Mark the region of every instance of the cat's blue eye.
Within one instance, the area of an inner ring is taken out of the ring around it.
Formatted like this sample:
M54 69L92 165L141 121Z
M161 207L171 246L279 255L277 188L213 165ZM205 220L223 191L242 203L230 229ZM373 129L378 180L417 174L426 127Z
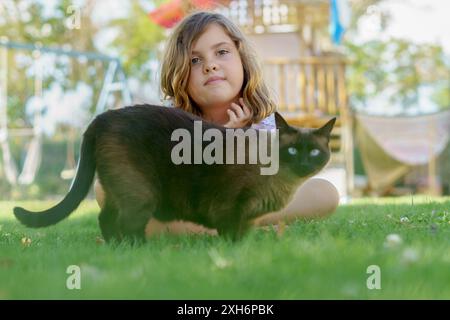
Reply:
M315 157L319 155L320 154L320 150L316 149L314 149L310 151L310 156Z
M288 148L288 153L291 155L296 155L298 152L299 151L295 148L293 147L289 147L291 148Z

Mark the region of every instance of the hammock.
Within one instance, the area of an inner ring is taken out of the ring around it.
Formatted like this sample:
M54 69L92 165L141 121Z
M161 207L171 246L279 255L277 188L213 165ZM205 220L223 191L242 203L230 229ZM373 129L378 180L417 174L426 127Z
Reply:
M388 117L356 114L356 136L364 167L372 188L376 190L381 190L389 187L410 171L412 166L428 164L429 168L429 174L435 174L430 166L443 151L448 143L450 132L450 110L433 114L410 117Z
M433 158L437 157L445 148L449 140L450 134L450 111L446 111L433 114L410 117L385 117L357 114L356 118L379 146L390 156L400 162L410 165L421 165L426 164Z

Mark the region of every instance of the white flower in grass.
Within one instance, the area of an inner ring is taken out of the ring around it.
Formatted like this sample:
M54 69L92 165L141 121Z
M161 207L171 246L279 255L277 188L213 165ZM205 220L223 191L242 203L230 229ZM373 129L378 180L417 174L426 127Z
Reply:
M405 216L403 217L401 217L400 220L401 223L408 223L409 222L409 218Z
M344 295L350 298L354 298L358 297L358 285L357 285L354 283L349 283L345 285L344 285L341 291Z
M227 260L219 254L217 250L215 249L211 249L208 253L214 264L214 265L220 269L223 269L230 266L231 265L231 261Z
M105 272L98 268L98 267L84 263L83 262L80 266L80 269L82 276L86 276L86 278L90 278L90 280L98 280L102 281L106 276Z
M395 247L401 245L403 241L399 234L389 234L386 238L384 245L389 248Z
M134 279L142 279L145 275L145 270L142 268L140 267L135 269L130 272L130 276Z
M411 263L415 262L419 260L419 254L417 250L413 248L407 248L403 251L402 256L402 261L405 263Z

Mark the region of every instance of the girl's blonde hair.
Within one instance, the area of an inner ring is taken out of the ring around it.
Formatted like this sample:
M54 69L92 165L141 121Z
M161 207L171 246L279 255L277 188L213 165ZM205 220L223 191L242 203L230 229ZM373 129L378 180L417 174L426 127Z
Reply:
M243 65L244 75L242 90L242 94L245 104L253 110L253 122L257 123L268 116L276 110L275 104L269 93L264 81L261 67L252 48L242 33L236 25L224 16L218 13L204 12L198 12L190 15L181 21L176 28L168 41L164 55L161 72L161 88L164 95L164 99L172 99L175 106L187 111L202 116L201 111L192 99L188 95L187 90L191 64L191 55L190 51L193 43L205 31L206 27L213 23L220 24L237 47Z

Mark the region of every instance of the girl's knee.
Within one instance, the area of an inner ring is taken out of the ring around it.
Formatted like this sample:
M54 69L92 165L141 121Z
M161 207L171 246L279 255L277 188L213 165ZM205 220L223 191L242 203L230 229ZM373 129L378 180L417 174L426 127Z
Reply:
M254 220L254 225L259 226L279 223L282 221L289 223L298 219L307 219L322 218L331 215L336 209L339 204L339 195L337 189L333 184L326 180L318 178L314 178L308 180L298 188L291 201L285 208L278 212L269 213Z
M315 212L314 216L321 217L327 216L331 214L335 211L339 204L339 195L338 191L334 185L330 182L324 179L320 178L313 178L306 181L298 190L302 197L303 201L309 201Z

